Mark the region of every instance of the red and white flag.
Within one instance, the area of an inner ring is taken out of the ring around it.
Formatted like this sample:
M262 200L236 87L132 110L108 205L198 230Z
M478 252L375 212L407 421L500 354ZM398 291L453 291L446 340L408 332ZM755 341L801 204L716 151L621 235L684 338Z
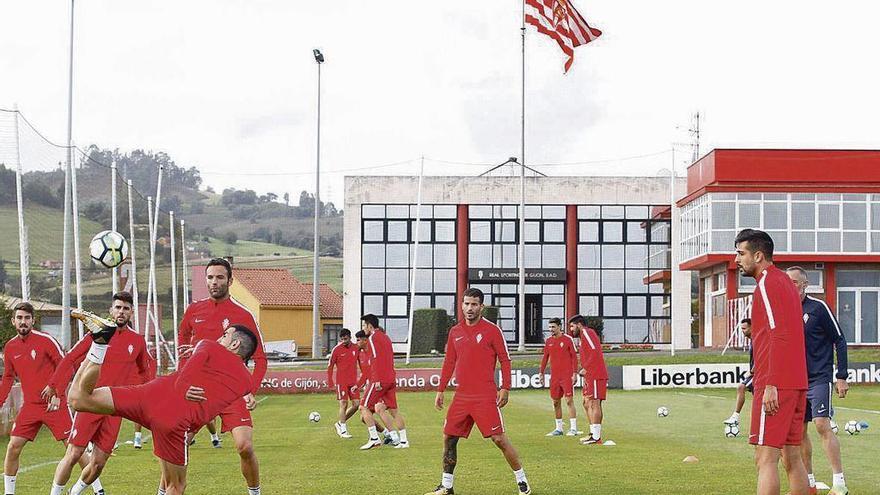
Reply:
M570 0L525 0L525 22L534 25L538 31L556 40L563 52L569 57L564 67L565 73L569 70L573 62L574 52L575 47L591 42L603 34L600 30L590 27L586 21L571 4Z

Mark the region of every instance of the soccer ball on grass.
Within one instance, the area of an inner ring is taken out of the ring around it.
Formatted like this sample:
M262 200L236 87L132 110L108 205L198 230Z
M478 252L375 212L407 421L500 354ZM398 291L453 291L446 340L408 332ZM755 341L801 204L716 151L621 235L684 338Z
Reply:
M312 422L316 423L320 421L321 417L319 413L315 411L311 411L313 412L310 412L308 418L310 422Z
M665 417L669 415L669 411L667 407L663 406L657 408L657 416L660 417Z
M726 438L732 438L737 437L740 432L739 424L735 423L730 424L725 424L724 433Z
M847 422L844 428L846 432L851 435L855 435L859 434L863 430L868 429L868 423L863 421L857 421L853 420L848 422Z
M128 256L129 247L125 238L117 232L110 230L105 230L94 236L90 242L89 247L89 254L93 261L97 264L107 268L114 268L120 265Z

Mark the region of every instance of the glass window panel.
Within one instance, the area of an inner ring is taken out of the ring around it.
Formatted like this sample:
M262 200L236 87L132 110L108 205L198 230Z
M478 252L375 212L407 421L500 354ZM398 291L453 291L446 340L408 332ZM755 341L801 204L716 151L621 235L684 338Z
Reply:
M736 198L736 194L734 193L713 193L709 195L713 201L720 200L735 200Z
M874 230L880 230L880 203L871 203L871 228Z
M620 319L609 319L604 321L604 328L602 334L602 343L624 343L624 320Z
M876 232L872 232L871 235L871 251L874 252L880 252L880 233Z
M775 229L788 229L788 218L787 203L778 203L770 202L764 204L763 214L764 216L764 222L763 227L768 230Z
M590 293L597 293L601 292L600 283L600 270L578 270L578 288L579 292Z
M362 205L362 218L374 218L385 219L385 205Z
M631 293L648 293L648 285L644 284L644 279L647 275L647 270L626 270L626 292Z
M500 307L499 310L499 317L504 318L514 318L516 317L515 308L511 307Z
M503 221L501 222L494 222L495 226L495 242L516 242L516 231L517 229L516 222L512 221Z
M603 304L603 316L623 316L623 296L606 296L602 298Z
M651 316L664 316L664 311L663 306L664 300L664 296L651 296Z
M455 242L455 221L435 221L434 226L435 242Z
M669 238L670 231L668 221L661 224L655 224L653 229L651 231L651 239L650 239L652 243L669 243L670 236Z
M737 195L737 199L742 200L760 200L761 198L761 194L759 193L740 193Z
M432 307L431 302L431 297L426 295L416 295L413 301L413 310L423 309L427 309Z
M840 205L836 204L818 204L818 228L840 228L839 216L840 211L839 209Z
M381 244L364 244L362 247L362 267L385 267L385 245Z
M409 244L388 244L386 247L386 266L391 267L409 267Z
M713 230L711 235L712 239L712 245L711 250L717 252L733 252L735 247L734 244L734 240L737 232L732 230L724 231L717 231Z
M624 293L624 270L602 270L602 293Z
M546 294L542 296L542 303L545 307L548 306L564 306L564 296L562 295L553 294L547 295ZM546 314L543 316L547 316Z
M602 226L603 230L603 242L621 242L623 239L623 222L603 222Z
M443 269L441 270L434 270L434 292L445 292L454 293L456 290L456 270Z
M433 210L432 205L426 205L422 204L420 213L417 205L410 205L410 218L414 219L419 218L423 220L432 218L433 214Z
M417 292L432 292L433 288L433 275L431 270L427 269L416 270L415 288Z
M627 222L627 242L646 242L647 238L647 233L644 226L645 222Z
M626 206L625 208L626 218L631 219L645 219L649 218L649 211L647 206Z
M541 250L542 246L538 244L534 245L525 245L525 268L541 268L542 257Z
M527 284L525 287L525 292L528 294L539 294L541 293L541 289L540 285L531 284Z
M792 203L791 207L792 227L794 229L815 229L815 203Z
M457 216L457 209L456 205L434 205L433 210L434 208L433 214L434 218L442 218L455 219Z
M803 193L792 193L791 198L792 196L792 200L796 200L815 201L816 197L816 195L815 194Z
M779 200L783 201L787 200L787 194L783 193L765 193L762 198L766 201L771 200Z
M626 335L625 341L628 343L644 343L648 342L648 319L629 319L625 321Z
M489 242L491 238L491 223L488 221L470 221L470 238L471 242Z
M363 314L384 315L384 311L383 307L384 297L380 295L365 295L363 299Z
M867 195L863 194L856 194L848 193L842 195L844 201L859 201L863 202L867 200Z
M600 206L578 206L578 219L600 219Z
M731 202L721 202L713 201L711 205L712 217L712 224L714 229L735 228L735 203Z
M418 247L418 255L417 260L415 254L415 244L410 244L410 259L417 263L418 268L430 268L433 264L433 252L432 245L428 244L420 244Z
M362 269L362 292L385 292L385 274L383 269Z
M774 242L774 251L779 252L785 252L789 251L788 246L787 231L767 231L767 233L771 238Z
M433 245L433 266L440 268L456 268L456 258L457 254L455 245Z
M740 228L760 228L760 213L761 205L753 203L739 203L738 206L739 213L738 226ZM714 222L713 224L713 230L715 227Z
M534 221L526 221L525 224L525 242L540 242L540 222Z
M840 232L817 232L817 250L820 252L840 252Z
M566 210L565 206L559 205L544 205L543 208L543 219L566 219Z
M649 288L649 292L652 293L665 293L664 289L662 284L654 283L656 284L650 284Z
M404 219L409 217L409 205L386 205L387 218L402 218Z
M581 296L579 299L579 314L584 315L598 315L599 311L599 296Z
M501 246L502 248L502 260L503 262L501 266L503 268L517 268L518 266L517 261L518 245L514 244L506 244Z
M627 268L647 268L648 249L648 245L626 245L625 250L625 264Z
M391 242L408 242L408 222L404 221L390 221L387 223L388 229L388 240Z
M837 283L838 287L858 287L873 288L880 287L880 271L863 271L839 270L837 273Z
M386 273L386 290L389 292L405 292L409 291L409 269L389 269Z
M602 219L623 219L624 217L625 210L624 206L602 206Z
M541 219L541 206L537 205L525 205L525 219Z
M474 268L488 268L492 267L492 246L485 244L471 244L469 247L469 267Z
M578 245L578 268L600 268L600 245Z
M455 296L435 296L435 307L446 310L449 315L455 315Z
M564 294L565 290L565 286L561 284L545 284L541 287L543 287L543 294Z
M624 268L624 245L602 245L602 268Z
M579 227L579 242L599 242L599 222L580 222Z
M544 222L544 242L565 242L564 231L564 222L547 221L549 222Z
M815 232L792 232L792 243L791 252L815 252L816 250Z
M865 203L843 203L843 228L849 230L865 230L867 222L867 212Z
M866 245L866 232L843 232L843 242L842 251L847 252L865 252L867 248Z
M518 206L514 205L504 205L501 207L502 213L502 217L506 219L518 219Z
M828 193L817 194L817 200L822 201L839 201L841 200L841 196L840 194Z
M419 222L419 241L423 243L426 242L431 242L432 225L430 220L423 220ZM412 229L415 230L415 220L412 223Z
M404 317L405 318L387 318L384 327L388 336L392 342L405 343L408 336L408 318ZM407 316L405 312L403 316Z
M368 242L382 242L384 239L384 222L380 221L365 221L364 224L363 241Z
M474 219L487 219L492 218L492 205L470 205L468 209L469 211L469 218Z
M543 247L543 254L542 258L543 268L549 268L560 269L565 268L565 252L566 246L562 244L555 245L551 244L545 244Z
M647 298L639 296L634 297L630 296L631 297L627 297L627 316L647 316Z

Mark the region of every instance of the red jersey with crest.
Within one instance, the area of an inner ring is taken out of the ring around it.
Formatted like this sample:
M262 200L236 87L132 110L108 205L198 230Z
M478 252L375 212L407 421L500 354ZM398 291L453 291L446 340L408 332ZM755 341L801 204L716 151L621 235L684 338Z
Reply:
M256 393L267 371L267 361L263 346L263 339L252 312L231 297L218 302L211 298L207 298L193 303L188 306L179 327L178 338L178 346L195 345L203 340L211 340L215 341L220 338L229 326L237 324L242 325L253 331L258 341L257 346L252 358L254 362L254 369L252 379L252 392Z
M581 367L586 371L586 376L593 380L608 380L608 374L604 359L602 347L599 337L595 330L586 326L580 334L580 359Z
M347 346L342 343L338 343L331 352L327 371L328 377L328 384L338 384L344 387L349 387L357 383L358 346L350 342ZM336 377L334 382L333 371L334 365L336 368Z
M788 276L775 265L771 265L758 276L752 304L752 344L754 360L753 376L755 391L770 384L780 389L807 390L807 375L803 313L802 304L799 292Z
M482 317L471 327L463 321L454 326L449 332L438 391L444 391L454 372L457 383L456 396L487 397L496 395L498 388L495 381L496 360L501 364L501 388L510 390L511 384L511 364L505 340L499 327Z
M566 377L570 377L577 369L577 353L575 349L573 339L563 333L558 336L551 336L546 339L542 361L540 367L540 373L543 375L549 360L551 370L551 379Z
M143 337L126 327L117 330L110 341L98 381L95 387L133 385L145 383L151 379L150 360ZM50 383L58 392L64 391L87 354L93 341L92 335L88 333L68 353L60 363L52 376Z
M2 380L0 384L0 406L5 402L17 376L21 385L24 403L48 405L40 396L42 391L49 383L53 373L63 357L63 352L60 345L51 335L32 329L25 337L18 335L8 341L4 348L4 370ZM58 390L58 395L63 398L65 390Z
M368 344L370 363L370 383L381 383L379 384L395 382L396 378L396 373L394 367L393 345L390 339L384 331L380 329L374 329L368 339Z

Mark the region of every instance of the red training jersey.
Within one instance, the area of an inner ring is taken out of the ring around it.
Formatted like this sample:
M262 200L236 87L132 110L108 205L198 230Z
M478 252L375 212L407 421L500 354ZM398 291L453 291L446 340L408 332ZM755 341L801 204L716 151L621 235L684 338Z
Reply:
M160 380L168 379L173 386L174 408L167 412L174 415L184 414L195 428L205 425L233 403L252 392L252 379L251 374L239 355L227 349L215 341L206 339L199 342L190 358L180 371L159 379ZM200 402L185 400L185 393L190 386L202 387L207 400Z
M117 329L109 343L100 375L95 387L135 385L145 383L151 379L149 356L147 352L144 339L128 327ZM82 338L68 353L61 361L51 378L50 385L59 393L65 391L75 372L86 357L93 341L91 332Z
M254 361L254 369L252 379L252 392L256 393L267 371L267 360L263 346L263 339L258 325L252 313L231 296L218 302L211 298L207 298L193 303L188 306L179 327L178 338L178 346L194 345L203 340L211 340L215 341L220 338L229 326L237 324L242 325L253 331L258 341L256 349L252 357ZM183 358L182 366L187 358Z
M370 368L371 372L370 379L371 383L388 383L396 381L396 375L394 367L393 345L390 339L382 329L375 329L370 335L368 341L368 347L370 354Z
M0 406L5 402L17 376L21 385L24 403L47 405L46 401L41 398L41 392L49 383L53 373L63 357L63 352L60 345L51 335L32 329L25 337L18 335L8 341L4 349L4 370L2 380L0 384ZM63 398L65 391L58 391L59 395Z
M335 382L344 387L349 387L357 383L358 347L350 342L347 346L339 342L333 349L330 355L329 362L327 370L329 387L333 387ZM336 368L336 379L334 383L333 372L334 365Z
M451 328L448 337L438 390L441 392L445 390L454 371L457 383L456 395L484 397L495 396L498 389L495 380L495 363L500 361L501 371L501 388L510 390L511 384L511 363L505 340L499 327L482 317L472 327L463 321Z
M807 381L804 327L801 298L798 291L788 276L772 264L759 275L753 296L752 309L752 344L754 360L753 378L756 390L771 384L779 389L807 390Z
M369 379L371 375L370 366L369 352L364 349L359 349L357 358L358 360L358 365L360 369L360 376L356 384L358 388L362 387Z
M542 361L540 367L540 374L544 374L548 361L551 368L551 379L556 379L568 376L569 377L576 371L578 362L577 355L573 341L568 335L561 334L558 336L551 336L546 339L545 344Z
M592 380L608 380L608 374L604 359L601 343L597 333L593 328L585 327L580 334L580 362L581 366L585 371L587 377Z

